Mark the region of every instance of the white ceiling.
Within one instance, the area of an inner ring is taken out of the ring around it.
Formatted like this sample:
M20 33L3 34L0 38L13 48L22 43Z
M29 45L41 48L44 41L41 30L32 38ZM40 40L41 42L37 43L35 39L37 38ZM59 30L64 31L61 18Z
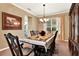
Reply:
M53 15L59 13L68 12L71 6L71 3L46 3L45 6L46 4L45 9L45 14L46 16ZM43 4L41 3L15 3L14 5L18 6L19 8L23 9L28 12L31 13L31 14L36 16L39 17L43 16Z

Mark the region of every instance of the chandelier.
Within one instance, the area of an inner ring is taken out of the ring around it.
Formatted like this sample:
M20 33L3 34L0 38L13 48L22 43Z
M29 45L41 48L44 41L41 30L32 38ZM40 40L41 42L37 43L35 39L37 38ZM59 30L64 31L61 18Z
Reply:
M43 17L41 18L40 19L41 22L44 23L48 21L49 21L49 19L45 17L45 4L43 4Z

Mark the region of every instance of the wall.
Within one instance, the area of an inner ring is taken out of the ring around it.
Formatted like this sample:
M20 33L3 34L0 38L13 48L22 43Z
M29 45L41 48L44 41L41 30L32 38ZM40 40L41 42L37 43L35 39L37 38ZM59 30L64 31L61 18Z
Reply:
M39 21L34 19L36 18L29 17L29 25L28 23L29 27L29 31L33 30L37 30L37 29L38 25L37 27L38 22Z
M66 41L69 37L69 17L67 13L65 16L65 39Z
M30 20L29 20L29 24L32 24L32 26L31 25L29 29L37 29L37 25L35 25L37 23L37 18L34 16L16 7L13 5L8 3L4 4L2 3L2 4L0 4L0 49L7 47L7 43L4 37L4 33L8 33L8 32L11 32L13 34L19 36L19 38L23 38L26 37L24 36L24 30L23 29L25 28L23 27L24 20L23 20L25 15L26 15L32 18L31 20L32 20L32 22L30 22ZM22 30L2 30L2 12L5 12L22 17ZM34 26L32 27L32 26ZM34 21L34 22L33 22Z
M40 18L38 18L38 27L37 26L38 31L44 30L43 29L43 23L39 21Z

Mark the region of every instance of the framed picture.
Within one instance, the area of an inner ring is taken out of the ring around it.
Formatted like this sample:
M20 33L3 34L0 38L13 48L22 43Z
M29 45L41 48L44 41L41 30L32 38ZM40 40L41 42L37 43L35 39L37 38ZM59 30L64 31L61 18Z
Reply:
M13 15L8 13L2 12L2 29L5 30L21 30L22 28L22 18L18 16Z

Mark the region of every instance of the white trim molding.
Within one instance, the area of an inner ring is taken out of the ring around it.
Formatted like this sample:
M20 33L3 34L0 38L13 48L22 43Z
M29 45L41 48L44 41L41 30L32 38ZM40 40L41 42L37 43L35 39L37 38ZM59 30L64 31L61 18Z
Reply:
M10 3L15 6L16 6L16 7L21 9L25 11L34 16L37 16L35 14L27 9L25 9L22 7L14 3Z
M67 38L66 40L63 40L67 42L68 42Z
M8 47L2 49L0 49L0 52L6 50L10 48Z

